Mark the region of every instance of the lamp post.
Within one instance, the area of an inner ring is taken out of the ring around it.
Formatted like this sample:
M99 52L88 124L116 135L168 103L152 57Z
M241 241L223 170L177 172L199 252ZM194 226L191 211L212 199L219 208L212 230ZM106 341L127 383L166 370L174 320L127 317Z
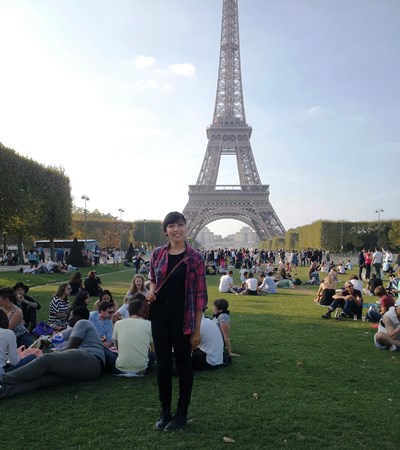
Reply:
M378 247L380 247L380 223L381 213L385 212L384 211L382 208L378 208L375 212L377 215L378 213Z
M124 209L120 208L118 210L120 213L120 252L122 256L122 215L124 211L125 213Z
M341 220L341 233L340 240L341 244L340 246L341 254L343 254L343 220Z
M145 235L146 231L145 225L146 223L146 219L144 219L143 224L143 250L146 255L146 249L145 245L146 239L146 233Z
M84 200L84 218L85 222L84 229L85 249L87 252L87 213L86 202L90 200L88 196L84 194L84 195L81 196L81 199Z

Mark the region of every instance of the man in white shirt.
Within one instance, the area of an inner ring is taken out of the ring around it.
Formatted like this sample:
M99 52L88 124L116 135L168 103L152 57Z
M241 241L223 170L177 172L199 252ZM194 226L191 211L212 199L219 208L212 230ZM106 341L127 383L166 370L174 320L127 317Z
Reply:
M233 276L233 271L229 270L228 274L223 275L220 279L219 290L220 293L234 293L233 286L233 281L232 274Z
M152 335L151 330L151 322L137 315L142 305L142 300L136 299L131 302L128 307L130 318L117 321L114 326L113 335L118 352L118 356L115 362L115 369L114 374L128 377L141 376L147 374L153 365L155 360Z
M381 271L383 258L383 254L380 249L381 248L376 247L376 249L374 253L373 252L373 257L372 264L374 268L377 278L381 278Z
M201 339L199 347L192 352L192 364L193 370L203 370L215 368L222 365L223 363L224 340L221 332L216 322L203 316L201 321L200 332Z
M244 295L257 295L258 293L258 280L254 277L252 272L248 273L248 277L245 282L246 286L246 289L240 294Z
M264 294L276 294L277 290L276 283L273 277L272 278L273 272L269 272L267 276L265 274L261 274L260 276L261 284L258 288L258 291Z

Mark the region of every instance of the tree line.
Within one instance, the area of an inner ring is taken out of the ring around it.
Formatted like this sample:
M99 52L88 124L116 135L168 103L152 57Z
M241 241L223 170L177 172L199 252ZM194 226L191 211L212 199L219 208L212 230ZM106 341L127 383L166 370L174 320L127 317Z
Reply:
M354 252L364 248L367 249L373 249L378 246L385 248L389 248L396 252L400 251L400 221L376 221L370 222L326 221L320 220L313 223L288 230L284 237L273 238L262 243L262 248L276 250L280 248L291 249L315 248L329 250L333 252Z
M16 240L18 246L20 259L22 255L22 243L32 238L53 240L58 237L67 235L71 233L71 219L72 203L70 183L69 177L65 173L63 167L45 166L18 154L12 149L6 147L0 143L0 165L1 169L0 184L0 227L4 243L9 236Z

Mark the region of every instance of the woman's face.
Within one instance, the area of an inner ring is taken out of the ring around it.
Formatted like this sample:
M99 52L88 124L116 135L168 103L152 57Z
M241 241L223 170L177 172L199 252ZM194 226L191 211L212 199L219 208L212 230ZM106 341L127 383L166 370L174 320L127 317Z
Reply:
M177 223L167 225L166 229L166 233L169 240L174 243L179 243L185 240L186 238L187 230L186 225L182 220Z
M110 302L111 298L108 294L104 294L101 299L101 301L105 301Z
M90 296L88 295L85 300L85 304L88 305L90 302Z
M217 314L219 312L218 308L214 305L213 306L213 310L214 314Z
M66 287L64 291L64 296L67 296L71 294L71 291L72 289L70 285L66 286Z
M143 285L143 281L141 277L137 277L134 282L134 283L136 287L136 288L141 289L142 289Z

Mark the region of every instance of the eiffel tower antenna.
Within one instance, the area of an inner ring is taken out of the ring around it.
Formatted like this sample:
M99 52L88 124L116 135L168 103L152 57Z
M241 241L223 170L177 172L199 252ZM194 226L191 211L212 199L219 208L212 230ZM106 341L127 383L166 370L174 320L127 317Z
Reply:
M246 124L246 120L243 97L240 55L238 0L223 0L223 7L219 66L216 99L212 124L207 129L208 144L196 185L189 185L189 200L183 212L187 220L189 236L194 239L202 228L211 222L222 219L235 219L245 223L254 229L261 241L276 236L284 236L285 230L269 201L269 185L262 184L254 158L250 142L252 128ZM217 180L221 157L227 155L236 156L240 185L217 185Z

